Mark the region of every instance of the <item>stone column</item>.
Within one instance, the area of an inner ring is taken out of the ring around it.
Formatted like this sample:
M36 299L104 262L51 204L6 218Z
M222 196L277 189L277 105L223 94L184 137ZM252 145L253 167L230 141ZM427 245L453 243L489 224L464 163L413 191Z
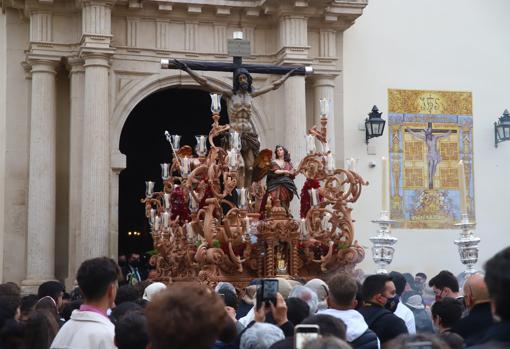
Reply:
M284 103L285 107L284 112L284 129L284 144L290 152L292 162L295 168L299 167L299 162L306 154L306 144L305 140L306 128L306 108L305 79L303 76L290 77L285 83L284 88ZM291 201L290 210L295 217L299 217L299 199L296 197ZM304 183L304 176L297 176L295 182L298 191L299 193Z
M102 256L109 256L110 192L110 150L109 131L110 125L109 90L109 59L114 50L110 46L111 36L111 9L115 0L88 0L83 2L82 19L82 37L80 51L80 56L84 61L84 95L82 163L80 234L77 243L77 266L86 259Z
M305 76L292 76L283 84L284 94L284 144L289 150L293 164L296 169L299 165L299 161L306 155L305 135L306 131L306 99ZM279 23L279 28L280 48L278 54L278 61L284 64L297 64L301 65L309 62L308 54L309 50L308 43L308 20L306 16L289 13L281 16ZM294 198L291 203L290 210L295 217L299 216L299 198ZM304 176L298 176L295 181L299 193L304 182Z
M42 282L54 279L55 263L55 231L56 199L56 73L55 69L58 62L47 60L31 60L32 81L31 104L29 181L28 204L27 260L27 269L26 278L21 285L28 291L33 291Z
M110 168L109 117L109 55L101 53L89 52L83 52L82 56L85 62L85 81L83 127L82 179L81 224L81 230L78 248L79 262L90 258L109 255L109 190Z
M80 223L82 190L82 184L81 180L82 176L83 117L84 109L84 73L83 60L77 57L68 59L70 83L70 166L69 171L70 175L69 184L70 188L69 193L69 255L68 278L67 283L70 287L74 280L78 265L76 258L77 249L76 244L80 239Z
M314 116L313 114L314 125L320 127L320 104L319 102L320 98L326 98L330 100L330 113L327 126L328 132L329 146L334 155L336 155L335 140L338 135L335 132L335 107L334 103L335 97L334 98L335 85L334 81L335 77L331 75L316 75L313 80L314 96Z
M284 138L285 142L284 144L288 149L291 154L291 159L293 160L294 166L298 165L297 161L305 156L306 152L305 136L306 132L306 107L305 84L305 78L302 76L292 76L284 84L285 125Z

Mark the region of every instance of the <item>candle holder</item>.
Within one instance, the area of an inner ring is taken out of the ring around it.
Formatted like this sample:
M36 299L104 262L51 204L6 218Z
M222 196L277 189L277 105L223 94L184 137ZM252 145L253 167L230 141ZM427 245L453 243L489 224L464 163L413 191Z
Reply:
M374 220L371 222L379 224L379 229L377 235L369 238L369 240L373 243L372 252L372 257L375 263L378 265L377 274L386 274L389 272L385 269L392 262L395 249L393 246L397 243L398 239L391 235L391 224L395 223L395 221L390 219L388 211L382 211L379 220Z
M481 239L474 235L474 229L476 226L476 222L470 222L467 212L461 215L461 221L454 225L461 229L460 236L459 240L454 240L454 244L458 246L458 249L461 263L467 267L465 271L466 277L477 272L477 271L474 267L478 260L478 254L479 250L478 245Z
M199 157L205 157L207 153L207 136L203 135L198 135L196 136L195 136L197 144L195 150Z

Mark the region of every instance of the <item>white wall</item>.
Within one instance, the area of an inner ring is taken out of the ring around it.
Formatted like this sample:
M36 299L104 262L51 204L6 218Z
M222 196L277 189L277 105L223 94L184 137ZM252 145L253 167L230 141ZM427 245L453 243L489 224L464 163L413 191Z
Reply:
M367 148L364 143L364 131L358 131L358 124L363 121L373 104L377 105L387 119L387 88L435 90L472 91L473 96L475 189L477 227L476 233L481 239L478 268L495 253L510 244L510 142L500 144L498 148L494 147L494 123L506 107L510 108L510 9L510 0L370 0L365 12L344 35L344 114L345 156L359 158L358 171L370 184L364 191L353 212L357 238L363 246L371 247L368 237L375 234L377 226L369 221L377 217L380 209L381 177L380 157L388 155L388 134L370 141L377 149L377 155L367 155ZM443 268L458 273L464 269L453 241L458 235L458 231L438 230L394 230L394 235L399 239L393 264L389 269L410 272L425 271L430 277ZM376 268L368 248L367 257L360 267L370 273ZM367 163L372 160L379 162L376 168L370 170Z

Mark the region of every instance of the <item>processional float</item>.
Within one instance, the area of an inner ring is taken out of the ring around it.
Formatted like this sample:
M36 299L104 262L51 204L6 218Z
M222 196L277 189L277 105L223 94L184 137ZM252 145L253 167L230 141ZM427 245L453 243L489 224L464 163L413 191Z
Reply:
M220 281L228 281L241 288L255 278L278 277L305 279L327 276L338 271L352 271L357 263L363 260L365 252L355 239L351 205L357 201L366 182L355 172L349 169L335 168L334 158L327 141L328 101L321 98L321 126L311 128L306 136L307 154L300 162L296 172L306 178L301 194L300 218L294 218L278 199L269 199L262 205L265 189L259 180L250 187L238 188L239 168L242 162L240 136L227 125L219 125L221 95L211 93L212 126L209 135L196 136L195 156L189 145L180 146L180 136L166 133L173 155L172 164L161 164L163 185L162 192L154 192L154 182L146 182L146 196L142 200L149 221L156 254L150 259L159 274L159 278L168 282L197 281L213 286ZM261 151L256 163L260 168L269 165L272 151ZM219 135L228 138L229 146L217 146ZM316 140L320 145L320 149L316 149Z

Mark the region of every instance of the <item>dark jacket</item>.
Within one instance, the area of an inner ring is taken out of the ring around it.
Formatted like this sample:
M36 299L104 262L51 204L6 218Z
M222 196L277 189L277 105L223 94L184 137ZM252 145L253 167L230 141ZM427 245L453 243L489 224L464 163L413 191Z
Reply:
M486 332L485 334L480 340L477 345L466 347L469 349L497 349L510 348L510 321L503 321L498 323L494 323Z
M367 302L358 310L363 316L367 324L371 330L375 332L382 344L404 333L409 333L403 320L399 318L391 312L387 310L383 307L377 304L369 302Z
M478 304L472 308L467 316L461 319L452 327L451 331L456 333L463 337L467 346L473 345L480 341L487 331L493 324L493 320L490 302Z
M432 321L430 317L428 312L424 309L415 309L411 307L411 311L412 311L415 318L416 332L423 333L421 332L431 333L435 333Z
M378 349L379 347L379 343L378 338L375 332L370 329L367 329L361 336L349 343L354 349Z

